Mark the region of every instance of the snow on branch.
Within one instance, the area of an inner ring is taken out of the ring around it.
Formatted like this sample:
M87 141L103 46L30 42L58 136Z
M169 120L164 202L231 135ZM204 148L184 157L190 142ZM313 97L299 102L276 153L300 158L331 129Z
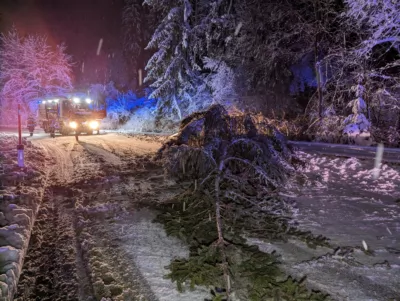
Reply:
M362 55L367 56L371 55L372 48L378 45L388 43L388 48L394 47L395 49L400 50L400 2L395 0L346 0L345 2L347 5L348 9L345 15L356 22L363 34L367 35L367 37L358 48L358 52Z
M65 45L58 46L54 49L48 45L46 37L37 35L30 35L22 38L14 28L10 32L3 34L0 38L2 45L0 52L0 58L1 64L0 69L1 99L4 110L15 108L16 104L23 104L26 111L30 102L38 98L48 95L61 95L67 92L72 88L71 72L71 57L66 54L66 49Z

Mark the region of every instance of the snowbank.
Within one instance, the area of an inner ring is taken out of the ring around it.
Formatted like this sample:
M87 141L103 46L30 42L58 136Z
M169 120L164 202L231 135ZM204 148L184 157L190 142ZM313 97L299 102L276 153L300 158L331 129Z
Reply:
M25 149L26 167L22 169L17 167L16 154L17 137L0 134L0 246L0 301L6 301L13 300L19 277L21 273L25 255L28 249L30 236L43 192L45 168L45 158L41 149L36 148L29 142L24 139Z

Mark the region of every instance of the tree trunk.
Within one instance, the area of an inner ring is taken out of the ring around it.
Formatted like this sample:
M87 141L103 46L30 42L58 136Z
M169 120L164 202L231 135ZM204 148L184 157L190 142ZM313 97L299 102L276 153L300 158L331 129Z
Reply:
M226 286L226 300L229 301L230 299L230 282L229 269L227 260L225 252L225 243L223 235L222 222L221 214L220 191L220 186L221 176L223 171L224 165L224 160L219 165L219 169L215 181L215 201L216 223L218 238L217 247L220 248L222 257L222 267L224 275L224 278Z
M322 95L321 78L321 68L320 64L321 64L319 48L320 36L320 30L318 27L315 32L314 50L315 66L316 77L317 81L318 103L318 110L319 118L322 118L323 112L323 99ZM321 20L319 12L320 4L318 0L314 2L314 10L315 18L317 21L319 26Z
M220 182L220 178L221 176L219 172L217 176L216 175L215 186L215 196L216 216L216 223L218 235L218 243L223 243L223 235L222 228L221 211L221 207L219 198L220 190L219 186Z
M321 80L321 76L320 63L318 60L315 65L317 81L318 100L318 109L319 117L322 118L323 116L323 100L322 93Z

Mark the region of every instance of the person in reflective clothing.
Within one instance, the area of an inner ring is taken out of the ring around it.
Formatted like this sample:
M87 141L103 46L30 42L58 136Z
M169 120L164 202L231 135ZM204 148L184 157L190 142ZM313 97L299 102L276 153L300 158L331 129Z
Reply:
M34 114L29 114L27 121L27 127L30 133L30 136L33 136L33 132L35 128L36 124L36 121L33 115Z

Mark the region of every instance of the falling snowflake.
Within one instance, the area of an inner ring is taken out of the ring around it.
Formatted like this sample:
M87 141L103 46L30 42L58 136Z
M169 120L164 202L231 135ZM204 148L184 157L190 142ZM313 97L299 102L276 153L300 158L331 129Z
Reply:
M138 70L139 82L140 87L142 84L142 69L140 69Z
M373 174L373 179L376 180L377 180L380 174L380 170L383 154L384 147L383 144L378 144L377 149L375 160L375 164Z
M99 41L99 42L97 50L97 55L99 55L102 47L103 41L102 37Z
M239 22L239 23L236 28L235 31L234 35L237 36L238 35L243 24L241 23L243 22Z
M364 240L362 240L362 244L366 252L367 250L368 252L368 246Z

